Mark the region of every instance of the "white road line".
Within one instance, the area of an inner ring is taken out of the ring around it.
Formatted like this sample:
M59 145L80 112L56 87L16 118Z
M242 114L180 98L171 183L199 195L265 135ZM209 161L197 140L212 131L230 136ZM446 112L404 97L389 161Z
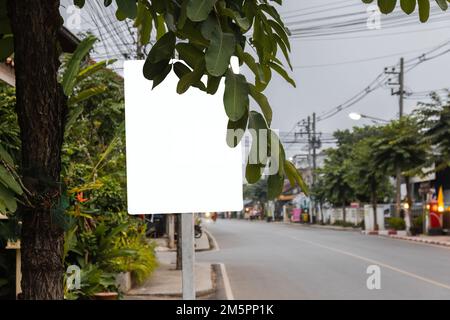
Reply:
M436 286L450 290L450 285L445 284L428 278L423 277L418 275L398 268L369 258L358 255L342 250L324 245L314 242L302 239L292 236L285 235L286 237L302 242L306 243L332 251L338 253L345 255L373 264L378 265L383 267L397 272L402 274L428 283Z
M221 272L223 280L224 288L226 294L227 300L234 300L234 296L232 291L230 283L225 266L223 263L220 263Z

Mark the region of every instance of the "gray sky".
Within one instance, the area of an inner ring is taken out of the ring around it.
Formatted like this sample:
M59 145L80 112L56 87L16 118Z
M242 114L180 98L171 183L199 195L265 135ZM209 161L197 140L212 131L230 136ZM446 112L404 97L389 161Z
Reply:
M420 24L417 12L409 16L398 11L390 15L381 17L381 30L369 30L366 25L369 14L365 13L368 6L358 0L316 0L312 1L298 0L283 0L283 6L279 10L286 24L293 34L291 38L292 51L291 58L294 69L292 76L296 81L298 88L293 88L276 74L265 93L268 97L274 110L273 128L285 132L291 131L297 122L316 112L317 116L338 106L366 87L387 66L395 65L403 55L408 60L416 57L450 40L450 12L440 12L433 1L434 11L428 23ZM328 135L338 129L345 129L357 125L371 124L371 120L351 121L348 116L349 112L354 111L380 118L389 119L396 117L398 110L398 97L390 95L390 88L379 88L358 103L328 119L318 123L318 130ZM406 74L405 82L407 91L419 92L450 87L450 52L440 57L423 63ZM96 22L83 10L81 30L74 30L74 33L95 27ZM288 156L301 152L305 146L296 144L288 147ZM410 112L418 102L413 100L405 100L405 112ZM96 50L103 53L102 58L106 58L104 53L108 48L103 43ZM119 31L126 35L124 24L119 22ZM62 0L63 7L72 1ZM347 23L351 23L348 27L336 26ZM449 44L437 53L450 48ZM126 52L127 45L120 44ZM361 32L348 32L360 29ZM114 11L110 9L111 17ZM320 34L338 33L329 35ZM296 32L299 28L304 30Z
M363 32L321 37L312 37L305 39L291 39L292 47L292 65L304 67L294 69L293 76L297 83L297 88L290 87L279 77L275 77L266 92L274 110L273 127L287 132L300 120L315 112L319 114L339 105L367 86L386 66L393 65L399 61L400 55L364 62L332 66L314 67L309 66L332 64L358 60L362 60L401 53L406 59L413 58L445 42L450 40L450 13L437 13L425 24L420 23L416 12L412 18L404 15L397 19L397 24L410 23L404 27L390 27L389 16L381 16L381 30L371 30L367 29ZM318 123L318 130L327 133L340 129L350 128L355 125L371 124L371 120L351 121L347 113L354 111L385 119L393 119L398 112L398 97L390 95L390 89L380 88L352 107L327 120ZM280 12L284 13L285 22L292 29L291 21L303 21L316 18L317 22L305 23L301 26L326 24L331 19L319 20L320 18L366 11L367 7L358 0L348 1L341 1L343 7L339 10L329 10L337 6L337 0L300 1L296 0L285 0ZM426 62L406 74L405 78L406 88L415 92L450 87L450 53ZM410 112L418 101L405 100L405 111ZM365 28L366 20L357 27ZM291 148L293 152L299 148ZM291 17L297 14L303 16ZM351 20L351 17L342 20Z

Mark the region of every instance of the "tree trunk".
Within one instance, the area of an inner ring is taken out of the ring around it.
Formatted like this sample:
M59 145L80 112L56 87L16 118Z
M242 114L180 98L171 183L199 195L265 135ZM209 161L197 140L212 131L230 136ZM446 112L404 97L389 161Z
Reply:
M345 200L342 205L343 215L343 221L345 224L346 220L346 205Z
M16 84L16 110L21 133L22 160L21 165L24 184L31 193L30 200L31 206L22 206L18 209L23 218L21 242L22 250L22 291L24 299L63 299L63 275L64 269L62 258L64 239L63 229L52 218L51 209L57 206L60 198L60 190L61 152L66 114L66 99L56 77L59 66L58 38L57 34L62 25L62 20L59 13L59 0L36 1L32 0L8 0L8 11L14 36Z
M408 206L406 210L405 211L405 223L408 234L411 232L412 221L411 221L412 201L411 187L410 182L410 178L407 176L405 176L405 180L407 195L407 199L406 199Z
M399 217L400 217L401 207L401 173L400 169L397 169L396 172L396 216Z
M177 240L177 245L176 266L176 270L182 270L182 229L181 218L181 214L177 214L176 217Z
M374 214L373 215L374 230L377 231L379 230L379 227L377 221L377 196L375 191L373 191L372 194L372 205Z

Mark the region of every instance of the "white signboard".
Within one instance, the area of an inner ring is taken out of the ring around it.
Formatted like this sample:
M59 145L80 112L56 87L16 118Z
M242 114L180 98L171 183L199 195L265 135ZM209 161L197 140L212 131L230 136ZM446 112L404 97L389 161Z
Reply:
M169 74L165 81L153 90L151 81L145 79L142 73L144 61L126 61L124 65L125 91L126 141L128 209L129 214L147 214L172 213L239 211L243 209L242 180L242 154L241 147L231 148L226 143L227 118L223 105L223 82L214 97L193 87L180 96L176 92L178 78L173 72Z

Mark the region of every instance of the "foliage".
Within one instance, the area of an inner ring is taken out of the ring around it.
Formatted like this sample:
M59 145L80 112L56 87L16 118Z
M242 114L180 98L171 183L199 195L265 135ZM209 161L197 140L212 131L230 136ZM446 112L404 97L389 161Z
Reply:
M318 193L330 203L337 206L345 206L351 201L355 199L355 191L349 182L347 173L350 171L349 162L345 160L349 154L345 152L345 150L339 148L337 149L330 149L326 150L327 157L325 160L324 167L318 171L320 177L318 181L322 180L321 184L324 188L320 191L315 190Z
M401 8L405 13L410 14L414 12L418 5L419 16L421 22L425 22L428 20L430 13L430 0L399 0ZM397 0L378 0L377 3L382 13L386 14L391 13L395 9L398 2ZM442 10L446 11L448 8L448 3L450 0L435 0L438 5ZM375 0L361 0L365 3L373 3Z
M381 135L373 145L376 151L374 153L374 159L376 166L392 176L396 175L397 169L401 170L403 175L410 176L423 173L421 169L427 162L431 145L422 139L417 121L411 117L403 117L401 120L393 121L384 127Z
M256 183L252 185L248 185L248 184L244 186L244 197L245 199L254 200L258 200L264 202L268 201L267 200L267 179L261 179Z
M153 81L153 87L159 85L173 69L179 78L177 93L182 94L192 86L209 94L215 94L222 79L226 79L223 99L225 110L229 118L228 128L250 128L253 122L256 130L269 129L272 119L272 111L268 100L263 92L272 78L272 72L276 72L294 87L295 83L284 68L282 58L292 70L289 57L290 47L288 32L275 7L269 1L245 0L185 0L181 1L143 0L116 0L117 8L116 16L119 20L132 19L139 32L139 43L144 46L148 44L153 28L156 34L156 41L148 55L142 72L146 78ZM269 197L274 198L281 193L284 176L288 177L291 183L297 184L307 193L307 189L298 171L291 168L282 149L278 155L267 155L259 166L247 165L254 172L260 171L270 162L280 163L278 172L268 183ZM240 65L245 65L254 73L254 81L248 82L244 75L236 74L230 66L230 62L233 56L238 58ZM278 145L283 148L274 132L270 131L268 143ZM261 113L250 110L250 106L253 102L260 106ZM252 122L252 117L259 117L263 121ZM78 6L83 7L85 1L75 1ZM259 141L259 134L253 142L255 147ZM256 174L256 182L262 174ZM282 1L273 1L281 6ZM256 55L249 54L252 49Z
M378 199L390 198L392 191L392 187L389 181L389 175L384 171L374 162L376 149L375 144L381 133L382 129L378 127L372 127L370 135L354 144L349 159L346 160L350 162L347 178L355 191L356 198L360 201L365 202L371 202L375 207Z
M406 228L405 220L403 218L395 217L390 217L392 218L387 218L386 221L388 228L396 230L405 230Z
M14 111L15 101L15 89L2 82L0 84L0 148L0 214L10 214L15 212L17 208L17 204L18 200L24 193L15 162L15 158L17 158L20 150L19 129L17 122L17 117Z
M354 223L349 222L341 220L336 220L333 224L334 226L349 227L355 228L356 227Z
M429 141L433 147L433 155L430 159L429 166L435 165L434 171L440 171L445 169L450 166L450 92L445 100L441 99L437 94L431 92L432 102L430 103L419 103L420 108L414 111L414 115L418 118L418 123L424 134L424 140Z

